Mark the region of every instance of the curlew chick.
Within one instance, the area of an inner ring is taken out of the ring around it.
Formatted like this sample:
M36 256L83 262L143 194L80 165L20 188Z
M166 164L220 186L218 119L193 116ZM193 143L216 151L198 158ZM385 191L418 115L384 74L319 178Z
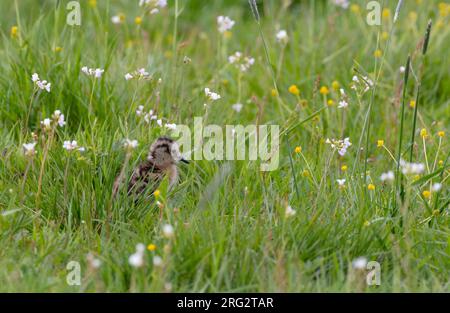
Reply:
M134 170L128 184L128 195L135 194L142 194L147 190L154 191L166 175L168 174L170 186L172 186L177 182L178 174L177 163L181 162L188 163L181 155L178 144L170 138L166 137L160 137L150 147L148 155L146 160L138 165ZM119 176L115 183L115 190L114 194L116 194L120 184L121 184L121 180Z

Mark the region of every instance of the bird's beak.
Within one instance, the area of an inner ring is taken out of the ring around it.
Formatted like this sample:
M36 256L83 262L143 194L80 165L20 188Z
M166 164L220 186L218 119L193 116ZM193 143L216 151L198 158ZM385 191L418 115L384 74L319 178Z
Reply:
M180 161L184 163L189 164L189 161L183 158L180 160Z

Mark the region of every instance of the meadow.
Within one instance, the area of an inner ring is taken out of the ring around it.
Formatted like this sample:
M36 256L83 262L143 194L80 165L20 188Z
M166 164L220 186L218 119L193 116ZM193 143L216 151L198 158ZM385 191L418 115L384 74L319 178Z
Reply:
M69 1L0 0L0 233L0 292L444 292L450 292L449 154L450 88L450 2L441 0L405 0L397 10L397 1L381 1L380 25L368 25L366 1L234 1L178 0L160 1L98 0L79 0L81 16L76 16L76 5L67 8ZM165 180L154 194L135 201L122 190L116 198L112 197L113 182L121 170L127 178L135 166L145 158L150 144L161 135L170 136L177 124L192 126L194 117L204 117L205 123L220 125L280 125L279 166L273 171L260 171L260 161L195 160L179 166L179 183L170 189ZM376 270L379 284L366 285L366 276ZM221 98L205 93L207 87Z

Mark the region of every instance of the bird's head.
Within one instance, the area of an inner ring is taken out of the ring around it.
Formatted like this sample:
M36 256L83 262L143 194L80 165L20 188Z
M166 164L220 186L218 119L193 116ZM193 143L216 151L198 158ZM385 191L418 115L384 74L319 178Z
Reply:
M188 161L184 159L180 152L178 144L172 139L168 137L160 137L153 143L149 150L148 159L154 162L158 167L165 168L177 163L181 162L188 163Z

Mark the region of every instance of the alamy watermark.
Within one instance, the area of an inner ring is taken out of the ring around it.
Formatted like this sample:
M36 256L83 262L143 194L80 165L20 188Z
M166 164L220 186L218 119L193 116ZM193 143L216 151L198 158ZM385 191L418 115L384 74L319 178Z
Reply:
M239 160L260 161L260 171L272 171L277 169L279 164L279 125L226 125L223 127L213 124L203 125L203 117L194 117L193 133L188 125L176 125L176 127L172 132L172 136L176 138L185 159L190 160Z

